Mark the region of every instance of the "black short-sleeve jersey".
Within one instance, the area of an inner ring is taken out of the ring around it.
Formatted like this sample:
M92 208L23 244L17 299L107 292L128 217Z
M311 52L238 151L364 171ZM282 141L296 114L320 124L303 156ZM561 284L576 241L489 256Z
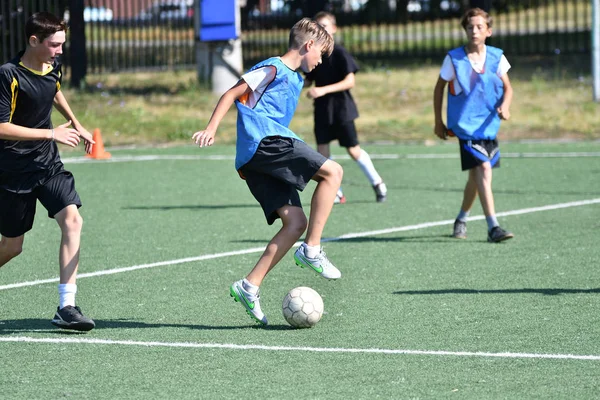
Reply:
M352 121L358 117L358 111L353 98L349 90L333 93L318 98L314 100L315 114L315 124L322 125L330 125ZM317 87L333 84L341 81L350 73L354 73L358 72L359 68L355 60L343 46L336 44L330 57L323 57L322 64L306 75L306 79L313 81Z
M0 123L10 122L16 125L32 128L52 129L51 115L54 97L60 88L61 78L61 65L55 61L53 65L43 72L33 71L25 67L20 61L22 52L16 58L0 67ZM18 141L0 139L0 188L15 192L27 193L43 182L58 169L62 168L56 143L49 140Z

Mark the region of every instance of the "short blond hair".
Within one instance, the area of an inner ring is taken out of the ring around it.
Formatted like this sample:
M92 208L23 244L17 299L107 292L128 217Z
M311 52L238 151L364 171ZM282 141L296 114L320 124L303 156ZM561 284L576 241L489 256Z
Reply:
M322 53L328 56L331 55L333 50L334 40L328 32L315 21L309 18L303 18L294 25L291 29L289 39L289 49L299 50L304 44L310 40L312 40L318 45L322 46Z
M470 18L474 17L479 16L483 17L489 29L492 27L493 21L492 17L485 11L480 8L471 8L465 12L461 20L462 27L466 30L467 26L469 23Z

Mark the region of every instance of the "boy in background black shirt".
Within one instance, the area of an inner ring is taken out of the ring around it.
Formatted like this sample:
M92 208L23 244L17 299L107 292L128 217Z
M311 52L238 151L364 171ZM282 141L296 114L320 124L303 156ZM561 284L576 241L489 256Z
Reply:
M307 97L314 99L314 127L318 152L325 156L330 158L330 151L329 142L338 139L340 146L345 147L351 158L356 161L374 189L377 202L385 202L387 195L387 188L381 177L376 170L368 153L360 148L354 121L358 116L358 110L350 92L355 83L355 74L359 69L354 59L343 46L335 43L333 52L330 57L323 57L323 63L305 76L305 88L311 85L314 80L315 87L308 89ZM320 12L313 17L317 23L325 28L329 34L333 37L337 30L335 15L327 12ZM340 187L336 198L335 203L345 203L346 199Z
M21 253L25 235L33 226L37 200L48 210L48 217L56 219L62 233L59 255L60 278L58 287L59 293L59 306L52 323L60 328L87 331L95 327L94 321L84 316L75 304L76 278L78 268L82 219L78 209L82 204L75 189L73 175L64 169L55 141L75 148L83 137L87 153L91 152L93 142L91 134L76 119L60 89L61 81L61 66L58 61L66 36L66 24L55 16L45 12L32 14L25 26L27 42L26 50L0 68L0 267ZM51 115L53 104L68 122L53 129Z

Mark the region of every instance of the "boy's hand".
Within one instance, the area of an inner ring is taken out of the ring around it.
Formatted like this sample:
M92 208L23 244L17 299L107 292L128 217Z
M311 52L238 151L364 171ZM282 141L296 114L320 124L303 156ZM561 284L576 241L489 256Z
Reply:
M307 93L307 97L311 99L315 99L324 96L326 93L323 87L314 87L310 89L309 89Z
M448 137L447 128L444 123L436 123L435 125L434 132L439 138L443 140L447 140Z
M498 113L500 118L503 120L508 120L510 117L510 113L509 108L503 105L501 105L497 110Z
M196 144L200 147L211 146L214 142L215 131L206 130L202 130L204 131L199 131L193 134L192 138Z
M77 130L68 127L72 124L70 120L54 129L54 140L62 144L67 145L71 147L75 147L79 144L80 140L80 136Z
M93 145L95 142L93 139L93 135L82 126L80 125L75 129L79 132L80 137L84 139L85 146L85 150L87 154L91 154Z

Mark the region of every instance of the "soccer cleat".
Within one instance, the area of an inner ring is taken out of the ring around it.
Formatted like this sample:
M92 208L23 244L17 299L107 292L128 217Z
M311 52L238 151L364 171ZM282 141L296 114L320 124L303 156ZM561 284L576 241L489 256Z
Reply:
M500 226L496 226L491 229L488 233L488 242L492 242L497 243L510 239L514 237L514 234L510 232L503 230Z
M343 196L340 196L336 195L336 198L334 200L334 204L345 204L346 202L346 197L342 195Z
M51 321L52 324L60 328L81 331L90 331L96 326L92 319L85 317L82 313L80 308L76 306L66 306L61 309L57 308L57 311L54 317Z
M260 306L259 299L260 298L259 294L253 294L247 291L243 288L242 279L233 283L230 287L230 294L236 302L240 302L244 307L246 311L250 317L260 324L267 325L267 321L266 317L262 311Z
M330 279L331 280L341 278L341 273L328 259L325 252L321 249L319 255L315 258L310 258L305 255L305 246L301 244L294 254L294 258L297 265L303 268L308 267L326 279Z
M345 204L346 202L346 198L341 189L339 189L336 194L336 196L334 200L334 204Z
M376 196L376 201L379 202L385 202L387 198L387 189L386 184L382 182L378 184L373 186Z
M460 239L467 239L467 234L466 236L467 231L466 222L464 221L455 220L453 229L453 233L452 237Z

